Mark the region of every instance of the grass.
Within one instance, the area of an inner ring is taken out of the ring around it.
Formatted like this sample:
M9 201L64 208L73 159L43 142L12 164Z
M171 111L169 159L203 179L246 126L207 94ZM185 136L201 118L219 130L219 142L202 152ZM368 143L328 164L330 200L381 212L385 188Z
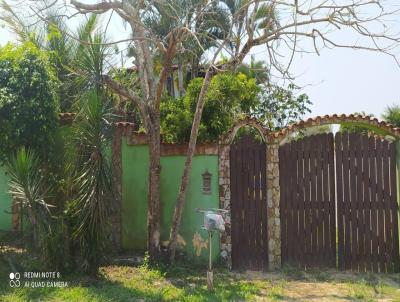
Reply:
M215 292L208 292L206 284L205 271L190 267L180 266L167 270L152 268L145 264L141 266L125 266L109 265L102 267L99 278L95 279L74 275L62 276L60 280L68 282L68 288L38 288L22 287L17 289L9 287L9 273L16 270L21 271L42 271L40 262L25 250L17 246L3 245L0 249L0 301L66 301L70 302L79 301L177 301L334 301L400 301L400 274L384 275L343 273L332 270L318 270L305 272L286 267L278 272L262 273L252 272L240 273L230 272L222 268L217 269L214 273Z

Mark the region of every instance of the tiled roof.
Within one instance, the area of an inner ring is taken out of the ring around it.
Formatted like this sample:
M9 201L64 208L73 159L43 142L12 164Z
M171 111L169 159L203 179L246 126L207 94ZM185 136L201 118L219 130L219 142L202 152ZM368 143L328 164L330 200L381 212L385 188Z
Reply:
M277 138L281 137L298 130L308 127L318 126L322 125L331 124L349 123L354 122L362 124L367 124L371 126L378 127L397 137L400 137L400 129L384 121L380 121L376 118L370 116L356 115L352 114L348 115L343 114L341 115L334 114L332 115L319 116L305 120L300 121L285 128L279 131L273 132L268 135L273 138Z

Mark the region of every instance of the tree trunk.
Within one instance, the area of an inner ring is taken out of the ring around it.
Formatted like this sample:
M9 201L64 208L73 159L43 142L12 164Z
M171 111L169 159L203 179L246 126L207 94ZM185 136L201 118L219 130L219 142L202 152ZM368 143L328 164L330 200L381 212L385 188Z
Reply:
M153 126L149 126L149 157L150 163L148 195L148 244L148 251L151 262L152 261L156 260L159 254L160 248L160 168L161 170L160 161L160 131L157 123L153 123Z
M211 77L211 70L208 70L204 79L203 85L199 95L191 131L190 141L189 142L188 151L185 163L184 168L181 184L174 212L171 228L169 242L170 262L173 263L175 259L177 236L178 234L187 190L192 163L193 158L197 140L198 132L205 101L205 95L208 89Z
M182 97L184 96L185 92L183 80L183 66L181 62L179 62L178 67L178 84L179 96Z

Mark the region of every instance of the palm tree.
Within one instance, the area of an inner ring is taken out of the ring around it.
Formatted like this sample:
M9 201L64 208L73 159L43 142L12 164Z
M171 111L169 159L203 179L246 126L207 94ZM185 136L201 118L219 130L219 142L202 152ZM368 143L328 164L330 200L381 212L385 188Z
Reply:
M95 90L91 90L86 97L86 102L78 114L74 126L74 139L71 147L74 151L74 161L75 171L74 180L75 199L69 207L74 220L73 237L78 242L83 262L82 267L85 272L95 275L103 257L106 246L107 236L109 229L109 217L112 212L112 185L111 166L107 155L107 151L110 147L111 127L111 120L113 116L110 110L109 104L104 101L101 95Z
M0 17L14 33L20 42L25 42L29 41L33 43L40 49L47 51L57 77L60 83L58 93L61 112L79 111L79 107L74 106L75 102L88 91L99 86L101 76L106 72L105 62L113 55L112 48L106 45L107 39L105 35L98 26L99 17L95 14L90 15L81 25L77 27L76 32L68 33L68 28L64 19L55 12L50 9L46 11L46 21L39 22L34 25L29 25L25 23L23 18L10 7L5 1L0 1L0 8L4 9Z
M390 123L396 127L400 127L400 106L395 104L391 105L393 106L388 106L382 116L383 119L389 123Z

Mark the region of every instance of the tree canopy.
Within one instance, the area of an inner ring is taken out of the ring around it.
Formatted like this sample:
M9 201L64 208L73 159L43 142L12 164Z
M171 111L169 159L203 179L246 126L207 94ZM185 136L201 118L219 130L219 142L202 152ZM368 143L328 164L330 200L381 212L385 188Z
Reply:
M236 74L229 72L218 74L212 78L206 98L203 115L201 121L198 139L200 142L209 141L216 141L220 135L227 131L232 126L234 121L241 115L245 114L249 115L257 105L257 95L260 90L254 78L249 78L245 75L241 73ZM199 94L204 80L203 78L195 78L189 83L185 97L176 99L165 98L161 105L161 128L163 140L167 142L186 142L189 140L192 120L195 112L197 100Z
M16 46L9 44L0 49L0 160L4 162L8 156L17 150L21 147L27 147L36 150L43 158L48 158L51 153L52 144L54 140L54 132L58 127L58 116L59 108L57 96L57 81L46 54L38 49L32 43L28 42L20 46Z

